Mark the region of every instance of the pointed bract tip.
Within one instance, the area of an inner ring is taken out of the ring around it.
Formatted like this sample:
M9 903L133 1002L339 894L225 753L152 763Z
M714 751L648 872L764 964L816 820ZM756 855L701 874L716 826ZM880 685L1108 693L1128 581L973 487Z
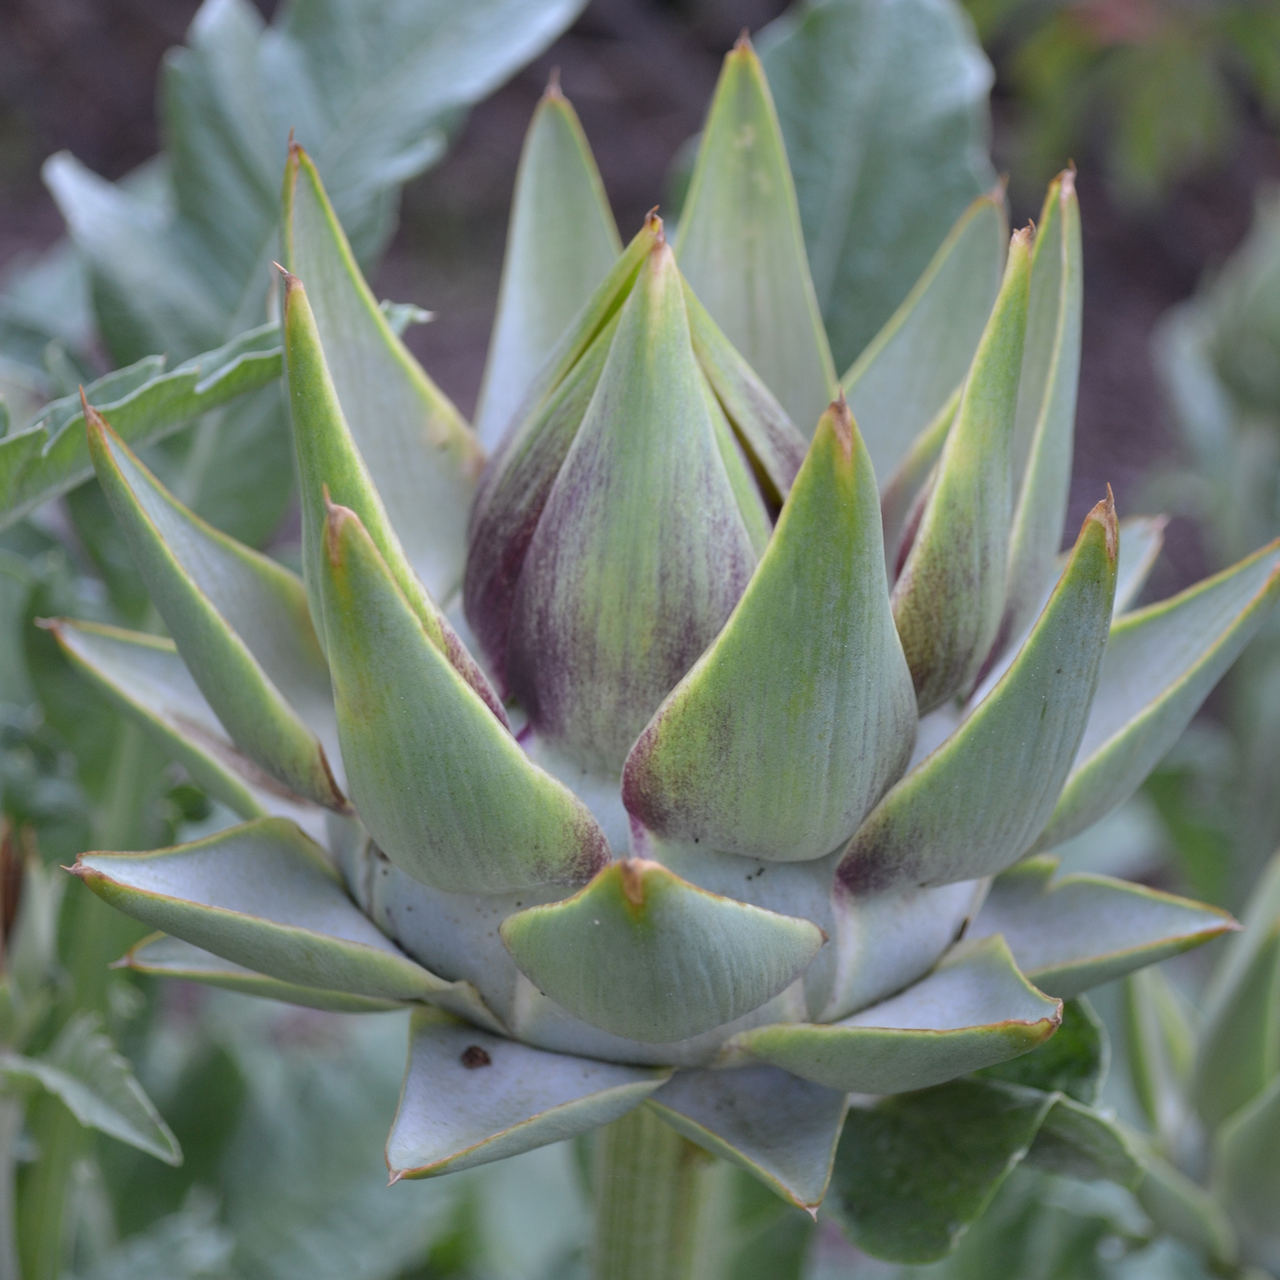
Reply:
M841 446L846 462L851 459L853 451L853 418L841 387L836 398L830 405L824 416L830 421L832 431Z
M64 621L63 619L55 619L38 617L33 620L35 626L40 629L52 632L56 635L59 634Z
M1029 250L1034 240L1035 230L1034 222L1028 221L1027 225L1014 231L1011 237L1011 247L1020 246Z
M745 26L742 27L733 47L733 52L753 51L749 28Z
M403 1179L404 1175L404 1171L389 1171L389 1176L388 1187L393 1186Z
M1059 189L1059 199L1065 202L1075 193L1076 169L1073 161L1058 175Z
M658 214L659 206L655 206L645 215L644 226L649 229L656 238L658 245L665 244L665 233L663 220Z
M280 274L286 290L286 294L291 294L295 288L300 286L301 282L285 267L279 263L273 260L272 264Z
M562 91L560 70L559 66L553 66L549 73L547 85L544 91L542 101L547 102L556 102L564 100L564 95Z
M349 518L356 518L355 512L349 508L332 501L327 484L322 486L322 495L326 513L325 535L326 549L331 565L336 568L340 561L339 541L343 526Z
M1092 520L1102 524L1105 534L1108 559L1114 563L1117 559L1119 538L1115 504L1111 486L1107 484L1107 497L1096 504L1085 517L1085 526Z
M998 175L996 182L989 190L987 194L990 199L1002 207L1006 207L1009 181L1009 176L1006 172Z
M645 901L644 886L644 870L647 864L643 859L623 859L618 863L623 894L632 905L639 907L643 906Z
M815 1205L811 1206L807 1205L802 1207L809 1215L814 1222L816 1222L818 1218L818 1212L819 1206Z

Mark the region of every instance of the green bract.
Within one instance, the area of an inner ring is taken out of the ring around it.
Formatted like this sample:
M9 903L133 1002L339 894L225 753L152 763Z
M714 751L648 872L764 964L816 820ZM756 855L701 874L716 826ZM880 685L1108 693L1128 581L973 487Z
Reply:
M1061 564L1080 334L1081 240L1072 173L1052 184L1038 231L1008 236L999 195L977 199L884 330L838 385L809 274L791 175L761 64L744 42L727 57L677 237L653 215L622 250L573 109L554 87L537 109L521 168L482 410L491 457L409 354L370 294L309 158L293 147L285 179L283 344L302 506L302 579L213 531L163 490L101 413L86 407L93 462L173 641L69 622L53 624L64 649L246 823L196 843L144 854L86 854L76 870L100 895L167 934L132 952L132 966L336 1010L415 1007L408 1077L387 1151L393 1178L447 1172L580 1134L641 1106L806 1208L822 1201L851 1094L895 1094L940 1084L1027 1053L1055 1033L1066 998L1231 928L1223 913L1111 879L1056 875L1046 850L1121 804L1174 740L1280 591L1280 548L1273 546L1176 600L1112 619L1139 590L1161 526L1119 526L1109 495L1092 510ZM1083 1104L1014 1082L972 1087L1015 1120L1009 1142L1065 1155L1093 1132ZM853 1171L843 1184L844 1213L858 1217L866 1177ZM869 1131L908 1123L901 1108L857 1123ZM892 1253L864 1221L859 1239Z

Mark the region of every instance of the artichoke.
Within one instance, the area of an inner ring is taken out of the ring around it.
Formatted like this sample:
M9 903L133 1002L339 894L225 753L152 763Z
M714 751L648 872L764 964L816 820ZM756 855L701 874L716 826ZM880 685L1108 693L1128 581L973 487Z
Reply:
M1126 801L1184 727L1280 591L1276 544L1173 600L1127 612L1159 547L1160 521L1118 522L1109 493L1088 515L1062 558L1080 336L1080 227L1072 172L1051 185L1039 229L1007 234L1000 192L975 200L885 329L837 382L809 272L792 181L763 69L745 41L727 57L675 237L654 213L623 249L576 116L554 84L536 110L521 163L494 335L474 432L413 359L367 287L309 156L292 145L284 186L282 338L301 499L302 577L205 524L166 491L97 411L84 408L95 469L171 639L67 620L50 623L68 656L245 823L170 850L84 854L74 870L101 897L161 932L130 952L128 965L329 1010L414 1009L405 1088L386 1151L393 1180L455 1171L641 1115L744 1167L797 1206L821 1203L851 1096L919 1090L1026 1053L1055 1033L1066 997L1217 935L1233 923L1218 911L1118 880L1056 873L1049 852Z

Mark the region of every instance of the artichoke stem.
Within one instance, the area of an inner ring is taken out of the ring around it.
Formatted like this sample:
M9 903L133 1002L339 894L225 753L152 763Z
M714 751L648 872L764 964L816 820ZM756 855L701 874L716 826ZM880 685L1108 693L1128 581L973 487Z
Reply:
M595 1192L595 1226L591 1280L703 1280L717 1271L709 1254L715 1242L712 1197L714 1158L675 1132L644 1106L597 1131L593 1165Z
M12 1098L0 1099L0 1280L21 1280L17 1249L15 1204L16 1186L15 1177L16 1147L23 1123L23 1108L21 1102Z

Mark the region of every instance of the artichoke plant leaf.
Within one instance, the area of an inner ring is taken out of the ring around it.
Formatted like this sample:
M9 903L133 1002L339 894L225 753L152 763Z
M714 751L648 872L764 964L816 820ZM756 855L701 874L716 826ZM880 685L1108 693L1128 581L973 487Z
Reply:
M1191 1084L1191 1097L1203 1121L1214 1127L1263 1092L1280 1070L1280 853L1274 856L1254 892L1239 936L1230 939L1202 1006L1204 1015Z
M461 583L469 509L484 455L468 425L396 336L363 277L310 156L296 144L291 147L284 185L284 238L289 271L303 281L327 367L354 447L366 466L407 559L433 598L446 605Z
M745 37L727 54L702 133L697 159L681 214L676 252L683 273L713 319L770 390L794 423L807 435L831 399L835 385L835 370L809 272L798 205L777 115L761 63Z
M1207 1253L1212 1260L1230 1265L1236 1261L1238 1250L1236 1233L1228 1216L1215 1196L1149 1147L1144 1147L1142 1154L1144 1172L1135 1189L1135 1194L1142 1208L1160 1230Z
M1122 1003L1125 1052L1130 1085L1150 1127L1166 1150L1170 1147L1186 1117L1185 1093L1194 1059L1196 1033L1193 1028L1191 1007L1158 966L1137 971L1125 978Z
M475 428L483 445L492 450L501 439L545 359L618 258L622 246L596 164L576 113L554 80L538 104L526 134L516 179L496 315L475 416Z
M437 1002L482 1025L500 1027L468 983L443 980L410 960L355 906L330 868L323 852L286 819L267 818L240 825L202 840L146 854L84 853L72 869L99 897L151 926L281 982L389 1000Z
M800 1208L815 1210L825 1195L838 1142L848 1106L847 1095L799 1079L768 1065L755 1065L729 1070L692 1070L679 1072L646 1103L674 1128L695 1143L748 1171L773 1191Z
M1028 1163L1050 1172L1084 1181L1107 1180L1132 1189L1144 1175L1141 1160L1123 1130L1098 1111L1072 1098L1058 1095L1049 1109L1026 1156Z
M736 1020L780 993L802 974L826 940L821 928L810 922L700 890L654 861L627 859L609 864L572 899L515 912L500 925L501 937L520 968L541 991L578 1018L605 1031L631 1039L664 1043L685 1039Z
M975 943L959 943L930 974L901 993L832 1024L768 1025L735 1035L730 1047L826 1087L855 1093L888 1094L927 1088L1028 1052L1052 1035L1061 1020L1061 1002L1044 996L1020 974L1003 940L990 939Z
M1280 544L1277 540L1228 569L1167 600L1124 615L1112 626L1089 720L1078 753L1053 814L1036 847L1049 850L1091 826L1129 798L1181 734L1210 691L1262 625L1280 593Z
M823 857L841 844L907 765L916 729L914 692L889 608L877 494L869 458L846 406L839 401L824 414L756 574L718 637L662 705L631 751L623 773L623 798L632 815L661 837L764 860L805 860Z
M1129 610L1139 596L1163 548L1165 530L1168 523L1167 515L1127 517L1120 521L1120 549L1114 614L1118 616Z
M1083 280L1080 217L1072 170L1066 170L1049 186L1034 244L1029 283L1027 325L1014 426L1012 471L1015 497L1009 547L1008 580L1002 635L1006 642L1019 636L1037 611L1046 589L1052 582L1066 514L1071 469L1082 328Z
M968 937L1003 936L1022 971L1044 991L1065 999L1198 945L1236 927L1233 919L1223 911L1136 884L1093 874L1071 874L1055 879L1058 859L1037 855L998 876L969 931Z
M1108 1069L1110 1052L1104 1025L1085 999L1075 998L1064 1001L1062 1022L1052 1037L1033 1051L983 1070L982 1076L1048 1092L1059 1092L1087 1106L1091 1106L1096 1102Z
M251 970L180 939L163 934L153 934L135 946L118 962L118 966L146 975L191 981L241 993L331 1012L358 1013L391 1011L403 1007L401 1001L338 991L328 991L279 980Z
M339 731L351 794L364 823L388 857L410 875L435 888L453 892L496 893L551 882L586 881L608 858L607 841L584 805L569 790L536 765L434 643L402 592L356 513L331 504L322 559L322 597Z
M571 1138L616 1119L640 1104L669 1078L668 1070L622 1066L540 1050L475 1029L434 1010L417 1011L412 1022L408 1065L399 1108L387 1144L387 1161L393 1181L457 1171Z
M6 1052L0 1053L0 1078L6 1083L33 1082L62 1101L83 1126L94 1128L174 1166L183 1163L178 1142L137 1080L128 1061L117 1052L110 1039L103 1033L99 1016L82 1009L71 1016L47 1052L37 1059Z
M1005 599L1012 485L1013 433L1026 323L1029 270L1029 231L1020 231L1013 236L1001 288L972 362L914 537L893 590L894 615L914 681L922 716L942 704L976 677L997 635Z
M199 786L245 819L275 815L290 818L314 839L323 838L325 810L292 794L235 747L192 677L172 640L100 624L61 619L46 624L67 657L111 702L133 718L179 761Z
M1002 190L976 198L960 216L905 299L841 379L844 392L866 442L881 488L886 488L920 438L965 380L999 290L1009 237Z
M279 327L269 324L242 334L221 348L204 353L166 372L162 357L150 356L85 385L84 393L88 403L109 415L115 431L134 448L162 439L188 421L235 398L267 386L279 379L282 366ZM0 439L0 528L13 523L41 503L62 494L93 475L79 395L53 400L27 426Z
M996 181L987 153L989 137L988 93L993 74L964 11L929 0L897 0L889 4L852 0L824 0L792 8L760 35L759 45L776 104L796 189L812 275L837 367L846 368L898 308L965 207Z
M843 882L854 892L917 884L940 884L993 874L1010 865L1032 845L1049 818L1085 730L1111 617L1116 572L1117 536L1114 506L1108 497L1089 514L1058 585L1016 657L993 690L934 752L898 782L879 803L849 842L838 871Z
M96 410L88 408L90 451L102 486L155 603L208 701L240 750L297 794L336 809L346 809L325 744L333 746L332 703L323 656L308 616L301 584L289 570L206 525L174 499L128 449Z
M890 1261L917 1264L935 1261L953 1250L964 1230L982 1214L1007 1176L1022 1159L1055 1101L1054 1095L997 1082L958 1080L930 1089L884 1100L873 1106L851 1108L837 1153L831 1191L825 1205L855 1245L867 1252Z
M1228 1205L1243 1243L1257 1260L1272 1270L1280 1263L1280 1229L1274 1208L1280 1200L1280 1073L1276 1073L1265 1090L1226 1121L1215 1137L1213 1179L1220 1199Z

